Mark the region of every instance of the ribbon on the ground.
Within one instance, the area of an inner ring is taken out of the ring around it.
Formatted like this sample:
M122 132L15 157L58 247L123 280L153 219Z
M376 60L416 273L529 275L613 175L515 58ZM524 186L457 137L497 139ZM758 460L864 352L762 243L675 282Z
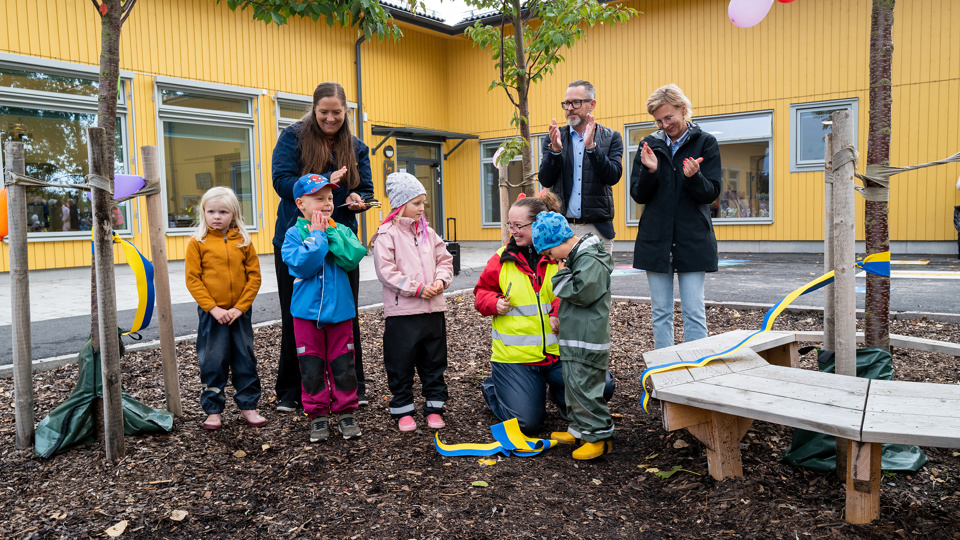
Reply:
M529 438L520 431L518 419L514 418L490 427L491 432L496 442L477 444L468 443L462 444L446 444L439 440L439 431L435 436L435 445L438 452L444 456L490 456L501 453L507 456L515 455L524 457L535 456L557 444L556 440Z
M152 318L154 303L154 271L152 263L130 242L123 239L114 231L113 236L113 242L120 245L128 264L135 275L138 297L138 305L131 329L121 334L128 335L138 331L148 326Z
M678 369L702 367L713 361L727 356L745 348L749 342L758 336L771 330L775 321L782 311L800 296L812 292L832 283L834 279L834 272L832 271L813 280L793 291L770 308L766 313L760 330L748 336L740 342L727 350L691 361L680 361L647 368L641 373L642 399L642 409L648 413L648 404L650 397L647 387L647 381L650 375ZM866 273L890 277L890 252L882 252L866 256L863 260L856 263L857 267L862 268Z

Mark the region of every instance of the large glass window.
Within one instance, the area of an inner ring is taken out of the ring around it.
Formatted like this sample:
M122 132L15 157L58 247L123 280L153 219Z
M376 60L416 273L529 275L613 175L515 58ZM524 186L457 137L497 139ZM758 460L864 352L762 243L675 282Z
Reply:
M637 204L630 196L629 189L632 167L641 141L646 137L657 130L656 126L651 123L634 126L627 126L627 133L626 158L624 177L626 181L622 183L626 186L627 216L627 225L637 225L642 211L643 205Z
M771 198L772 179L771 175L772 113L760 113L694 119L700 128L716 137L720 146L722 170L720 197L710 205L712 217L719 223L769 223L772 217ZM636 204L629 196L629 180L636 152L642 139L658 130L651 122L627 127L628 155L626 191L628 203L628 225L636 225L642 212L641 205Z
M0 145L10 141L24 142L26 174L44 181L63 184L83 184L88 171L88 128L96 125L98 84L94 76L81 74L33 72L26 66L0 63ZM27 217L30 239L88 238L92 222L92 204L87 192L74 189L50 187L37 188L27 187ZM120 97L116 130L115 173L127 172L125 134L125 101ZM113 214L113 226L121 234L131 233L131 202L118 205ZM121 81L121 97L127 83Z
M163 151L165 199L169 229L191 230L196 224L199 200L210 187L221 186L230 188L238 195L244 220L251 229L256 228L256 199L251 165L253 158L253 107L250 98L221 95L213 91L162 87L157 90L162 102L159 109Z
M853 126L857 125L858 99L848 99L791 105L790 156L791 172L823 171L824 167L825 148L824 139L827 134L832 132L832 113L839 110L850 110L852 114Z
M482 227L499 227L501 223L499 179L499 172L493 158L497 150L505 139L482 141L480 145L482 195L481 193L482 221ZM508 181L512 184L517 185L522 181L522 163L521 156L517 155L507 166ZM540 146L545 135L532 135L532 159L534 173L539 167ZM508 200L512 203L522 191L520 187L508 187ZM539 182L535 187L540 190Z

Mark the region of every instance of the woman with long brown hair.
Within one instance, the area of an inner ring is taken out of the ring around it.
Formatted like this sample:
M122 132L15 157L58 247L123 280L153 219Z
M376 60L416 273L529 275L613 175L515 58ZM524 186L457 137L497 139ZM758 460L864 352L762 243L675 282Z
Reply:
M275 233L273 240L278 289L282 318L282 338L276 385L277 411L294 412L300 409L301 378L290 309L294 279L279 254L287 229L295 224L298 214L293 189L298 179L305 174L327 174L345 167L347 172L340 181L340 189L333 190L335 210L331 216L336 223L347 226L356 234L357 228L356 214L367 209L362 198L374 196L368 146L351 134L350 124L347 120L348 106L343 86L335 82L323 82L314 91L311 109L296 123L283 130L278 139L272 158L273 185L280 198ZM361 405L367 405L358 320L355 316L353 325L358 398ZM358 298L359 268L348 273L356 307Z

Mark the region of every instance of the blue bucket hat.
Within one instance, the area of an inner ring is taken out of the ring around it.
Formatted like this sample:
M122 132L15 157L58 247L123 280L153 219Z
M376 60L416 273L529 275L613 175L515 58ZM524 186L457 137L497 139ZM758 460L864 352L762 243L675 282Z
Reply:
M328 176L315 174L307 174L300 177L293 188L294 198L298 199L306 195L314 193L329 185L333 188L339 188L338 184L331 183Z
M563 216L557 213L548 211L538 213L535 221L532 226L532 237L535 250L539 253L551 248L558 246L574 236L574 234L567 221Z

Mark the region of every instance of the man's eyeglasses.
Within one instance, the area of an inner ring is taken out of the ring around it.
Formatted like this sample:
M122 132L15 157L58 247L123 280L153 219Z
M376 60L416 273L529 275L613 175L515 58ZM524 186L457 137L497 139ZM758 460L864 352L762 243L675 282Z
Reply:
M579 99L575 100L565 101L561 102L561 106L563 110L574 109L579 109L583 103L592 101L589 99Z
M523 224L523 225L512 223L507 223L507 225L508 229L512 232L519 232L524 228L530 226L532 223Z

